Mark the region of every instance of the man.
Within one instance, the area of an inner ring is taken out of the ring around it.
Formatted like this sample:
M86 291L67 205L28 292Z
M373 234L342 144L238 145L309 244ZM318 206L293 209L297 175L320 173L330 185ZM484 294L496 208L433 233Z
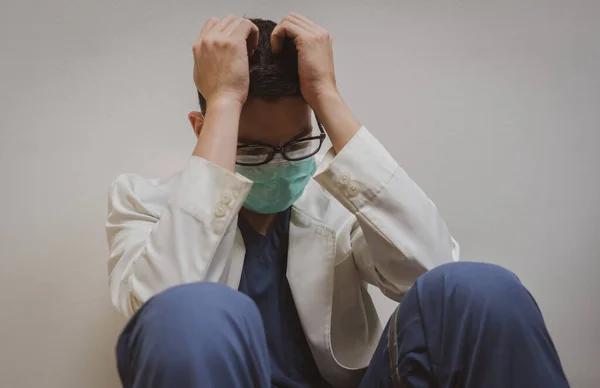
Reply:
M188 165L182 172L163 180L149 180L133 175L121 175L112 186L107 224L111 297L116 308L131 317L117 344L119 373L124 387L220 387L563 387L568 386L555 350L535 302L513 274L495 265L458 262L458 248L435 206L345 105L336 88L331 39L326 31L303 16L292 12L279 23L230 16L207 20L194 46L194 80L199 93L201 112L191 112L189 118L198 140ZM387 296L401 303L383 330L365 284L375 284ZM333 145L318 166L314 157L327 135ZM311 124L312 111L318 120Z

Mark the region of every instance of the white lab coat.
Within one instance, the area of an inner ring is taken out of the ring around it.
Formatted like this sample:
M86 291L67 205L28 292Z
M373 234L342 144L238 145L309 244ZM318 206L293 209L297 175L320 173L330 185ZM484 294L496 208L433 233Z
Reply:
M302 325L315 360L323 377L337 387L355 385L368 364L380 337L382 328L366 286L368 282L380 288L385 295L399 302L418 276L439 264L458 260L458 247L435 206L376 139L363 126L337 155L331 150L324 156L315 175L302 196L293 206L290 222L287 276ZM198 157L192 157L182 172L161 180L148 180L136 175L120 175L111 187L106 228L110 253L108 262L110 292L113 305L126 316L130 316L153 295L175 285L200 281L219 282L238 289L246 249L235 221L253 182Z

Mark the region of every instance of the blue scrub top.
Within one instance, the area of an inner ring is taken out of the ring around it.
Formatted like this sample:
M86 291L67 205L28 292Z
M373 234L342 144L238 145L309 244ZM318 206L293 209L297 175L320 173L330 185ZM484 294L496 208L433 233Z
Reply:
M239 287L239 291L249 296L256 304L259 310L264 324L271 365L271 379L272 387L283 388L300 388L329 387L320 374L314 360L301 325L286 275L288 246L288 237L291 207L278 215L271 230L264 236L254 231L248 222L240 215L237 221L245 244L246 254Z

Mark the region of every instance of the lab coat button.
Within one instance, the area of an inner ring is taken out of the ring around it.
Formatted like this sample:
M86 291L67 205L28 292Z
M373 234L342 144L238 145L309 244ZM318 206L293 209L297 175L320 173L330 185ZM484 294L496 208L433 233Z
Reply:
M227 212L227 208L222 204L220 204L216 207L215 212L215 216L220 218L225 216Z
M337 183L342 186L343 186L347 185L350 180L350 178L349 174L345 173L343 173L339 175L337 179Z
M357 195L359 191L359 187L357 183L355 182L351 182L347 188L348 194L349 197L353 197Z
M232 195L231 191L225 191L221 194L220 198L220 202L226 205L230 204L233 199L233 193Z

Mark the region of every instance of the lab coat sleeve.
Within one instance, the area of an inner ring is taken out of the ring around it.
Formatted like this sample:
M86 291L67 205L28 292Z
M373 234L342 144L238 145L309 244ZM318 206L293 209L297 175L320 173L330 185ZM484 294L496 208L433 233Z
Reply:
M177 186L169 197L157 187L138 177L130 175L122 175L113 182L109 196L109 209L106 225L106 230L109 249L109 283L112 303L120 312L129 317L146 301L154 295L172 286L199 281L226 282L230 264L230 255L223 251L231 251L235 237L237 215L253 183L239 174L234 174L199 157L193 156L181 174ZM222 254L214 255L218 249ZM165 208L166 197L168 202Z
M352 255L361 278L379 288L386 296L399 301L420 275L438 265L459 260L459 248L434 204L427 196L409 177L396 161L366 128L362 127L337 155L331 148L324 158L315 176L316 181L345 207L355 215L355 222L348 224L345 233L350 233Z

